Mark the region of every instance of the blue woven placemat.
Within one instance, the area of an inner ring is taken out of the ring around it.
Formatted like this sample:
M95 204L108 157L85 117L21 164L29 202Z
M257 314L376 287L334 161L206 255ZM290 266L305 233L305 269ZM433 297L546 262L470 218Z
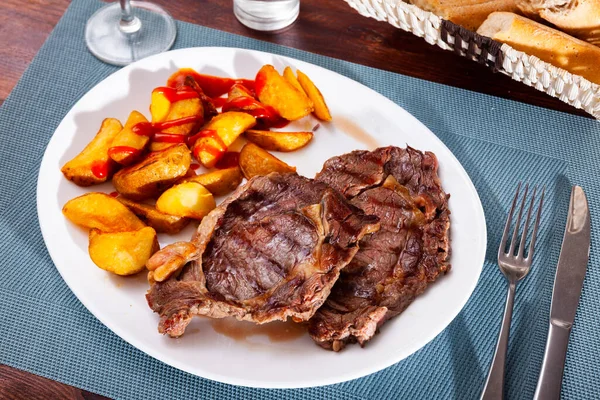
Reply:
M101 4L98 0L78 0L74 1L0 110L0 183L0 235L0 362L110 397L146 399L222 398L283 399L477 398L484 383L496 341L505 295L505 283L494 261L499 235L517 178L547 185L549 192L543 220L539 254L530 275L518 288L508 361L507 394L510 399L528 399L533 395L544 348L553 276L564 225L570 185L581 184L587 192L593 217L592 254L568 353L563 384L564 399L597 398L600 388L600 282L598 238L600 219L597 161L600 157L600 125L596 121L428 82L181 22L175 47L220 46L249 48L294 57L336 71L373 88L408 110L438 135L460 160L476 185L485 209L489 238L488 254L479 284L464 310L444 332L413 356L375 375L333 386L298 390L259 390L226 385L199 378L167 366L130 346L97 321L79 302L64 283L48 255L37 223L35 190L39 164L48 141L64 115L83 94L118 68L101 63L88 52L83 41L84 23Z

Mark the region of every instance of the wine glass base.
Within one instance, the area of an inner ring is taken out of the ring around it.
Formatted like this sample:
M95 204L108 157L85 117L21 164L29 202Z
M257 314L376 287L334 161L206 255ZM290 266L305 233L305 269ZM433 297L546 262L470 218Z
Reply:
M118 2L110 4L100 9L88 20L85 31L86 44L91 53L104 62L115 65L123 66L146 57L166 51L173 45L176 37L176 26L172 17L162 8L152 3L141 1L131 1L132 14L135 18L130 24L123 24L121 20L121 9Z

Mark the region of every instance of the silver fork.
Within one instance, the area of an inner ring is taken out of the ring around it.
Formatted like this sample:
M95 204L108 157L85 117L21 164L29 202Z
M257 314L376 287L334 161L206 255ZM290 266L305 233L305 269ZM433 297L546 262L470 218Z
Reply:
M504 377L507 347L509 338L512 313L516 287L517 282L524 278L528 273L532 263L537 232L539 225L545 190L542 189L533 230L528 251L526 257L524 252L528 230L536 196L537 188L534 187L519 245L517 246L517 241L519 230L529 188L528 184L526 185L510 243L508 253L506 249L512 218L519 196L521 186L519 182L505 226L500 246L498 252L498 261L499 267L509 283L507 297L501 329L492 363L481 398L482 400L503 399L504 395Z

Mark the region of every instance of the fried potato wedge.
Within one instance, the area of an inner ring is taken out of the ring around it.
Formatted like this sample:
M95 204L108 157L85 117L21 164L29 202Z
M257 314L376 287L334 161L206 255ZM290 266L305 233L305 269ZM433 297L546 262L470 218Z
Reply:
M196 182L185 182L174 186L164 192L158 199L156 203L156 208L163 213L196 219L200 220L217 206L213 196L204 186Z
M169 114L171 107L172 103L162 90L162 88L157 88L152 91L151 96L150 112L151 114L152 122L162 122L166 120Z
M152 118L152 122L157 123L165 122L187 117L198 116L203 116L204 113L201 100L198 94L192 88L184 87L178 89L166 87L160 87L153 90L151 97L151 101L150 110ZM184 124L179 126L166 129L165 132L187 134L194 124ZM179 95L183 92L183 96Z
M187 218L166 214L159 211L153 205L135 202L126 198L120 196L116 199L123 204L150 227L154 228L157 233L161 233L174 234L179 232L189 224L190 220Z
M146 226L137 216L124 205L116 199L104 193L92 192L83 195L70 200L63 206L62 212L64 216L72 222L83 227L92 229L95 228L105 232L121 232L138 230Z
M255 89L257 96L262 103L272 107L284 118L291 121L297 120L309 114L313 111L313 107L308 97L297 89L286 79L278 73L272 65L265 65L258 72L255 79Z
M90 230L88 251L93 262L102 269L120 275L131 275L139 272L145 269L145 265L148 260L159 248L156 232L152 227L145 227L135 231L111 233L104 233L97 229Z
M241 171L246 179L250 179L255 176L267 175L272 172L279 172L283 173L290 172L295 172L296 168L288 165L274 156L253 143L248 143L241 149L239 162Z
M150 140L149 136L136 134L133 130L133 127L139 123L148 121L144 115L139 112L134 110L130 114L123 128L114 139L108 151L108 154L112 160L122 165L127 166L140 159L143 154L143 152Z
M80 186L90 186L96 184L102 183L110 179L119 166L108 157L108 150L114 139L123 128L119 120L112 118L104 119L98 132L89 144L75 157L64 165L61 169L61 171L67 179Z
M199 122L201 122L204 116L204 111L201 99L197 93L189 87L185 87L177 89L166 87L160 87L153 90L151 98L151 104L150 108L152 116L152 122L165 124L171 121L179 120L185 118L191 118L192 122L181 124L177 124L165 128L160 131L161 134L177 135L186 136L196 129ZM159 139L161 137L158 133L152 140L150 147L150 151L159 151L167 148L173 146L173 138ZM175 100L180 96L182 100Z
M187 181L196 182L202 185L215 196L221 196L230 193L238 187L242 181L243 177L239 167L234 167L218 170L217 170L195 176L186 180Z
M202 127L196 138L191 138L190 141L193 145L192 150L195 157L201 164L208 168L212 168L223 154L227 151L227 149L242 133L251 128L256 124L256 119L247 113L235 111L227 111L215 117L208 123Z
M312 140L313 136L313 132L278 132L259 130L249 130L245 132L245 137L250 141L256 144L265 150L272 151L289 152L297 150L307 145Z
M157 197L161 192L186 175L190 167L191 161L190 151L185 144L177 144L162 151L150 153L147 157L140 162L125 168L113 176L113 183L117 191L122 195L133 200L141 200Z
M286 66L283 73L283 77L299 91L308 97L299 82L297 78L294 74L291 68L292 67Z
M319 90L315 85L310 79L310 78L299 70L297 70L298 80L305 92L312 101L314 105L314 113L316 117L323 121L331 121L332 117L328 107L325 101L323 96Z
M189 117L198 117L199 122L203 117L203 109L201 100L198 98L192 98L190 99L181 100L172 104L170 111L165 121L172 121ZM193 129L196 126L197 122L192 122L190 123L173 126L163 130L162 132L167 133L184 135L188 135Z

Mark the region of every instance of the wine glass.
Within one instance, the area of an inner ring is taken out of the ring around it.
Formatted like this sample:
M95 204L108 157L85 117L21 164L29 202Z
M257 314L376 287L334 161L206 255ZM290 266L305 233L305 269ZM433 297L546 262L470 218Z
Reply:
M110 64L123 66L146 57L166 51L173 45L176 35L176 26L172 17L160 6L144 1L119 0L119 3L112 3L105 6L93 14L86 24L85 37L87 47L98 59Z

